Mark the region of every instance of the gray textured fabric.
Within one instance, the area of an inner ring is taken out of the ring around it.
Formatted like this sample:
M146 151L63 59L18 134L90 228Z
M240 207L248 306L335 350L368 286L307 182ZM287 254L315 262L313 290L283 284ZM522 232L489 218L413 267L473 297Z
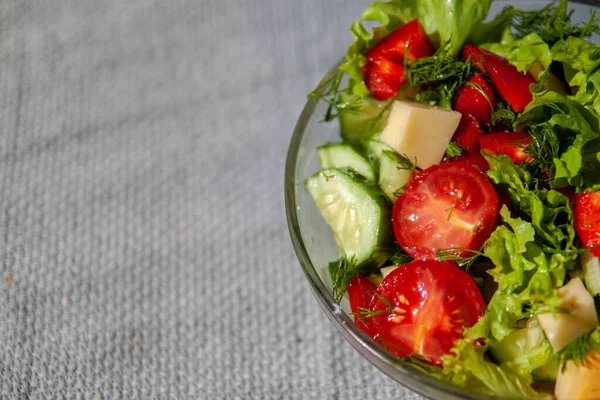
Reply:
M283 171L286 148L307 93L341 54L350 39L347 28L366 2L358 0L243 0L29 1L7 0L0 2L0 374L0 398L192 398L225 399L243 398L412 399L418 398L371 366L338 335L314 301L291 248L283 208Z

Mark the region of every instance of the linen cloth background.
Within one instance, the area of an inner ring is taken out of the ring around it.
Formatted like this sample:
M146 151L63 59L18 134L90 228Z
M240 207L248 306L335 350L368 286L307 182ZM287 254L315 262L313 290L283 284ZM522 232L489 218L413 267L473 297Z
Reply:
M188 398L219 399L318 398L323 399L418 398L364 361L333 329L311 294L290 244L283 204L283 172L286 149L307 94L350 43L349 26L367 3L360 0L242 0L28 1L6 0L0 2L0 385L0 398Z

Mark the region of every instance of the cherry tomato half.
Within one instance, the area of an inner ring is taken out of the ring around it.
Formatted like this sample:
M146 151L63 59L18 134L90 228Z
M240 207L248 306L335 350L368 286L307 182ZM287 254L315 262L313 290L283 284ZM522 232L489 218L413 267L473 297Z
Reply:
M589 248L591 253L596 257L600 257L600 192L584 191L578 195L574 212L575 222L575 229L585 247Z
M382 343L385 348L393 354L399 356L414 356L424 361L442 367L442 355L448 354L450 350L463 335L464 328L473 326L484 314L485 303L475 283L468 274L457 267L454 263L447 262L415 260L392 271L378 286L370 305L373 316L367 319L369 326L374 338Z
M351 310L354 315L355 323L364 331L368 334L371 335L369 328L362 316L361 311L367 310L377 287L367 278L359 274L358 274L353 277L348 286L347 291Z
M416 259L437 259L437 251L443 249L462 249L479 250L495 228L499 207L497 194L485 174L476 167L464 161L457 161L432 166L415 175L403 194L396 201L393 208L392 219L395 236L398 242L409 255ZM460 255L468 256L470 252L464 251Z

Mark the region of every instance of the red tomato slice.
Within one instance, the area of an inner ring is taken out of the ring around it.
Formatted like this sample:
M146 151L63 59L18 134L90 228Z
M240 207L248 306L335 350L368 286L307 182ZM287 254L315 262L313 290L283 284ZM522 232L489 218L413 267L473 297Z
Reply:
M371 96L379 100L386 100L396 95L399 89L406 81L404 74L404 66L393 62L387 59L381 58L367 62L364 71L364 81L367 88L369 89Z
M405 83L404 72L404 59L411 60L432 55L435 51L427 35L416 18L398 28L390 33L368 51L366 55L367 62L363 70L365 84L373 97L379 100L386 100L396 95L400 87Z
M488 74L492 85L501 98L510 104L514 111L519 112L523 111L532 99L532 95L529 88L530 85L535 82L534 78L527 73L523 74L519 72L517 68L509 63L505 58L476 46L472 45L464 45L462 55L465 60L470 56L472 61L480 72Z
M418 58L434 55L435 50L429 38L417 19L413 19L390 33L369 50L366 55L367 59L387 58L397 63L403 63L406 55L408 62Z
M468 274L458 268L454 263L446 262L415 260L396 269L387 276L378 287L370 305L370 310L377 314L367 319L374 338L380 341L388 351L397 356L414 356L424 361L442 367L442 355L448 354L450 350L463 335L464 328L473 326L484 314L485 303L475 283Z
M470 114L463 114L460 122L453 136L452 141L458 144L470 154L479 154L479 144L478 139L483 133L481 125L476 117Z
M364 331L371 336L370 330L365 322L361 317L360 313L361 309L368 309L372 298L376 290L376 286L364 276L357 274L350 282L347 288L347 292L352 313L354 314L355 323Z
M586 248L589 248L591 253L596 257L600 257L600 192L585 191L578 195L574 212L575 222L575 229Z
M482 123L487 124L491 124L491 115L496 107L495 95L485 80L480 75L476 75L469 79L467 84L461 87L456 91L452 100L452 108L457 111L463 114L470 114L477 118Z
M488 154L507 154L515 164L531 162L534 159L527 153L523 149L531 143L531 138L529 134L525 132L501 132L497 133L492 133L480 136L478 139L481 151L482 151Z
M498 210L498 197L492 185L484 173L474 166L466 162L458 161L432 166L415 175L403 194L395 202L392 214L392 221L396 239L405 251L415 259L437 259L437 250L455 248L479 250L496 226ZM466 251L459 254L466 255L470 254Z

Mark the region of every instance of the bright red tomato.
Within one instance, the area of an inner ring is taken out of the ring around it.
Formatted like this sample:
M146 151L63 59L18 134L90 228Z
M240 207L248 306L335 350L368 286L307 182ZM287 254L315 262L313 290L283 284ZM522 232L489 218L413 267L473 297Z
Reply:
M531 138L529 134L525 132L501 132L497 133L492 133L480 136L478 139L481 150L482 151L489 154L507 154L515 164L531 162L534 159L527 153L523 150L531 143Z
M384 58L370 60L366 65L364 71L364 81L367 88L369 89L371 96L379 100L386 100L398 94L399 89L407 80L404 76L404 66L393 62Z
M496 107L495 95L485 80L480 75L476 75L468 80L468 83L458 89L455 93L452 100L452 108L457 111L462 113L463 115L468 114L472 115L478 119L481 123L491 124L491 115Z
M392 215L393 228L397 241L407 253L416 259L437 259L437 250L454 248L479 250L496 226L498 211L498 197L492 185L484 173L474 166L464 161L457 161L432 166L415 175L403 194L395 202ZM466 251L459 254L469 255Z
M391 32L366 53L367 62L363 69L364 77L364 82L373 97L379 100L386 100L398 94L399 88L405 83L404 70L404 62L405 56L408 61L432 55L435 51L427 35L416 18Z
M478 138L483 134L483 130L477 118L470 114L463 114L460 122L451 140L459 145L471 155L479 154L479 145Z
M372 298L377 287L367 278L357 273L352 279L347 288L347 292L352 313L354 314L355 323L364 331L368 334L371 335L370 331L365 321L361 316L361 309L368 309Z
M423 57L431 56L435 50L429 38L417 19L413 19L390 33L369 50L366 55L367 59L387 58L397 63L403 63L405 56L410 61Z
M485 303L476 285L469 275L450 262L427 261L415 260L396 269L387 276L378 287L370 305L370 310L377 314L367 319L374 338L382 343L387 350L398 356L414 356L424 361L442 367L442 356L448 353L462 336L464 328L473 326L484 314Z
M589 248L591 253L597 257L600 257L600 192L584 191L578 195L574 212L575 222L575 229L585 247Z
M478 68L480 72L488 74L493 87L500 97L511 105L514 111L519 112L523 111L532 99L532 94L528 86L536 82L531 75L520 73L517 68L508 62L505 58L479 47L471 45L465 45L463 49L462 55L465 60L471 57L471 61Z

